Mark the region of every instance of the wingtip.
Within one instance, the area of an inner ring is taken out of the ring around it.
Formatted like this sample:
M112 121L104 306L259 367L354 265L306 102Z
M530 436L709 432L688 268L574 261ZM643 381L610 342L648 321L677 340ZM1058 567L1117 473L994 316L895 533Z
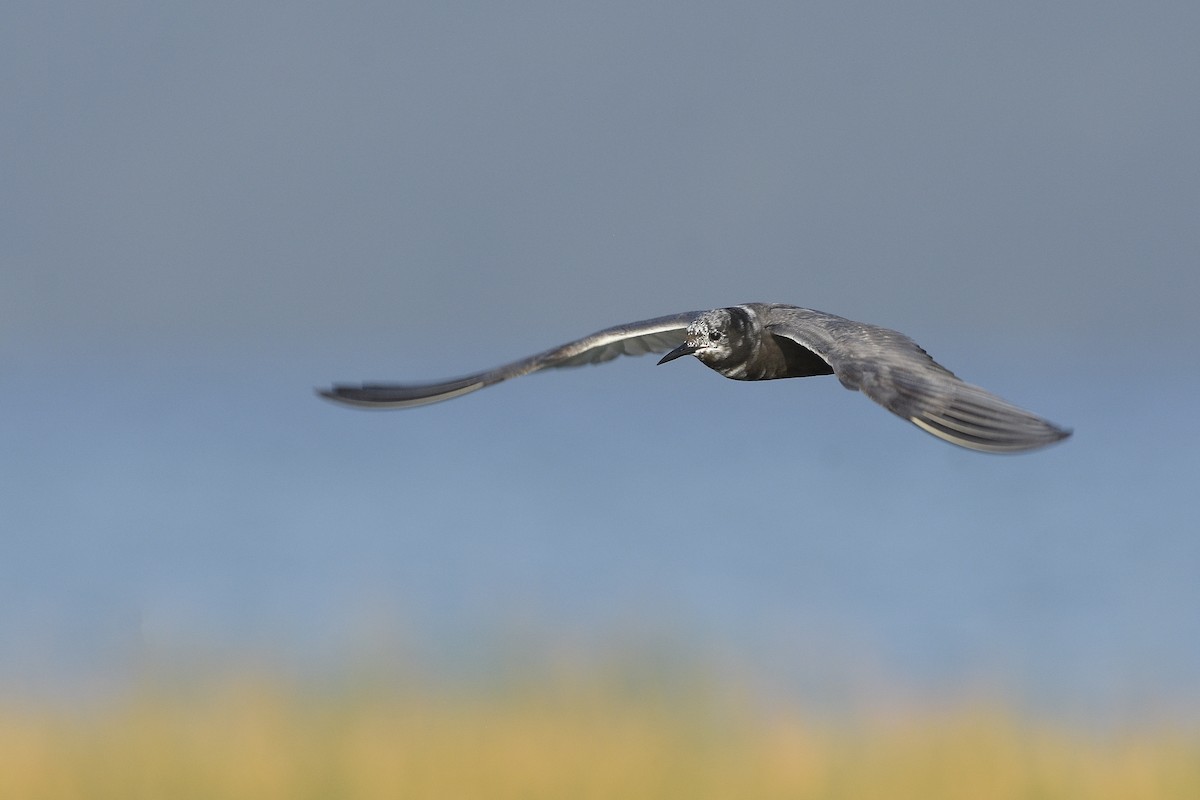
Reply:
M1068 439L1073 435L1073 429L1064 428L1048 423L1050 427L1050 433L1045 436L1043 441L1032 446L1029 450L1034 450L1055 445Z
M1045 444L1050 445L1070 438L1075 433L1073 429L1058 425L1047 420L1042 420L1047 432L1045 439Z
M1051 446L1070 437L1073 431L1039 419L1035 430L1026 430L1023 434L999 437L990 432L965 426L961 423L930 415L924 418L917 416L909 417L910 422L930 434L954 445L979 452L999 454L1014 454L1034 451Z
M362 407L369 407L371 404L360 399L353 394L358 387L339 384L326 388L316 387L313 392L320 398L340 405Z

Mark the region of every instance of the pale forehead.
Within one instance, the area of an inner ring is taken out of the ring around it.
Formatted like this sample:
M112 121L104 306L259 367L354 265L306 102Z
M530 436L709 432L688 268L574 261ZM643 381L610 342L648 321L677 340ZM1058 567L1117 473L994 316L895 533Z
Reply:
M696 318L689 326L689 330L706 332L710 330L726 328L730 320L730 315L725 309L715 309L717 310L708 311Z

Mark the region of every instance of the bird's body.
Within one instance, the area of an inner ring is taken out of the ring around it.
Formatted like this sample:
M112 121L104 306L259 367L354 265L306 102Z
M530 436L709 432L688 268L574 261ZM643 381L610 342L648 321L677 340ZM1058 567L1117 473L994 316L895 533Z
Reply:
M439 383L338 385L320 394L338 402L377 408L411 407L450 399L499 382L543 369L603 362L622 355L669 351L659 364L690 354L727 378L750 381L835 374L846 388L864 392L868 397L931 434L962 447L989 452L1017 452L1045 446L1071 435L1067 431L978 387L965 383L935 361L908 336L888 329L805 308L779 304L750 303L721 309L683 313L610 328L542 353L487 371Z

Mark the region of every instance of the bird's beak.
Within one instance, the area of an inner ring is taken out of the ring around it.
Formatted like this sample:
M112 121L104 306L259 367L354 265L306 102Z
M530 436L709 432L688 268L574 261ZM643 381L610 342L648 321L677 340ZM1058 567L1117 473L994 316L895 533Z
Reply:
M662 357L658 363L660 365L684 356L695 353L699 348L686 342L672 350Z

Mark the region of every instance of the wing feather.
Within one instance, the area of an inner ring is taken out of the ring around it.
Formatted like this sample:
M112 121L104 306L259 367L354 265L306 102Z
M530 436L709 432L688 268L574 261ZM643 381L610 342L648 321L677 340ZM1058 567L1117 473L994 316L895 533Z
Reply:
M493 369L446 381L418 384L375 383L351 384L337 384L329 389L318 391L322 396L338 402L370 408L398 408L413 407L451 399L503 381L548 368L570 367L607 362L620 356L665 352L684 342L687 325L701 312L686 312L613 327L520 360Z
M874 401L932 435L966 448L988 452L1018 452L1046 446L1069 436L1071 432L961 379L932 359L917 343L898 332L816 311L786 306L771 306L767 326L773 334L787 337L826 360L845 387L860 390Z

